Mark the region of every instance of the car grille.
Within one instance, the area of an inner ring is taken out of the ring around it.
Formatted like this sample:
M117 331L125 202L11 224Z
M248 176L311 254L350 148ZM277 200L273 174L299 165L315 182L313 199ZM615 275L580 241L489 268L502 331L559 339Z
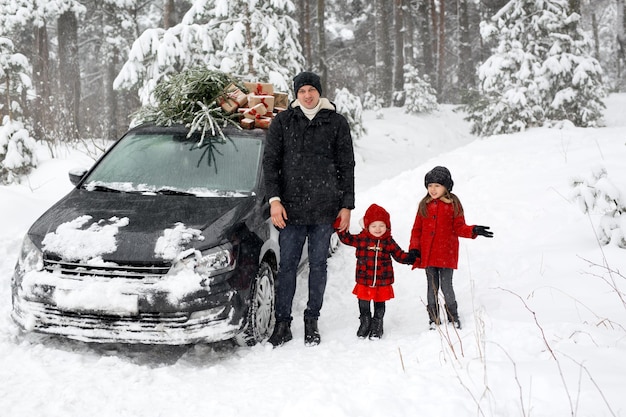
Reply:
M125 317L87 313L83 314L63 311L49 305L22 300L19 304L14 306L13 317L23 327L28 323L35 324L34 331L65 336L73 339L92 342L167 344L174 345L193 343L200 341L217 341L232 338L240 329L240 322L231 322L232 307L227 306L219 306L207 311L206 317L192 320L187 313L181 312L159 313L141 313L137 316Z
M107 327L112 328L120 326L127 330L127 324L131 323L135 325L137 331L141 331L141 327L152 330L155 325L175 327L187 323L189 316L189 312L178 312L156 313L143 312L132 316L127 316L99 313L90 313L65 311L49 305L32 302L27 303L30 312L41 318L45 318L45 322L49 325L61 325L88 328L97 328L102 327L105 322Z
M44 260L44 268L46 271L64 275L77 276L95 276L107 278L124 278L131 279L158 278L166 274L170 268L170 264L142 266L135 266L99 265L95 266L81 263L74 263L65 261L61 261L48 258Z

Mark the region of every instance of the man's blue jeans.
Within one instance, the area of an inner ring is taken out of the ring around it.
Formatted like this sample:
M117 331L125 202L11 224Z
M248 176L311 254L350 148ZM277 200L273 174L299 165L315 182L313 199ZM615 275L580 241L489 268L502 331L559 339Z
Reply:
M280 260L276 288L276 321L292 321L292 305L296 287L296 278L304 244L308 236L308 259L309 267L308 290L308 303L303 315L305 319L317 319L320 315L327 279L327 261L331 236L334 230L331 224L320 224L316 225L288 225L280 231L279 239L280 249Z

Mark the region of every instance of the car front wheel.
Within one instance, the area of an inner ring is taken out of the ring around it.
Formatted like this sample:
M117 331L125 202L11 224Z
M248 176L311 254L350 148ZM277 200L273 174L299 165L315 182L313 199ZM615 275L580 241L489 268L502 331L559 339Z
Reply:
M269 263L263 261L260 266L251 289L251 297L245 326L243 331L235 337L235 341L241 346L252 346L268 338L274 326L275 316L274 314L275 304L274 271Z

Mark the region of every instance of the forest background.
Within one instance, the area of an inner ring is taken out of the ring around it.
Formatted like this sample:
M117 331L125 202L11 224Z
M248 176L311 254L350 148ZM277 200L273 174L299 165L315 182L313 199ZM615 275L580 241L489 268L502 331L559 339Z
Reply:
M465 104L475 102L482 82L478 68L488 60L512 23L503 22L497 37L490 39L480 30L505 8L523 10L531 14L521 19L509 13L529 39L537 34L524 26L539 9L542 14L560 7L581 17L575 28L585 36L587 52L602 68L602 89L608 93L626 89L625 61L625 0L543 0L538 2L497 0L319 0L205 0L185 1L163 0L0 0L0 119L19 119L23 124L3 135L9 138L23 128L33 140L45 140L52 144L89 138L115 139L129 127L131 115L148 102L154 86L169 76L199 64L225 71L247 80L270 81L283 90L291 89L290 78L301 70L313 70L322 76L324 95L333 100L337 91L348 91L368 108L406 106L407 81L411 76L424 84L425 91L439 103ZM8 167L9 149L0 153ZM29 167L22 154L21 166Z

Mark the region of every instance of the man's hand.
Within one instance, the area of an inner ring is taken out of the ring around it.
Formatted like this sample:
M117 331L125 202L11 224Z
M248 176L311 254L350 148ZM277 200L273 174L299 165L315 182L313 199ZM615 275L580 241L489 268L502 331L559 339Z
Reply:
M287 215L286 211L284 207L280 201L273 201L270 206L270 214L272 223L277 227L281 229L286 226Z
M342 232L348 229L350 224L351 210L346 208L342 208L337 216L340 220L339 225L336 229L341 232Z

